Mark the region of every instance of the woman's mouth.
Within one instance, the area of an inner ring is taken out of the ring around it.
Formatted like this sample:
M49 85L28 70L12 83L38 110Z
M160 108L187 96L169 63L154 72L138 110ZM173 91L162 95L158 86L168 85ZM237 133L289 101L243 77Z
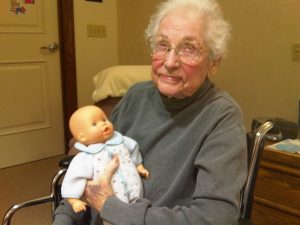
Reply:
M181 79L181 78L177 76L173 76L160 74L159 76L158 74L159 79L161 79L163 81L170 83L177 83L182 80Z

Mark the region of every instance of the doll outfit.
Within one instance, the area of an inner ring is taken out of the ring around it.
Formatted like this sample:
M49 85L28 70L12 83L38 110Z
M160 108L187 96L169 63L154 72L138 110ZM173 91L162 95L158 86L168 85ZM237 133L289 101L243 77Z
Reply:
M142 163L142 157L138 150L138 144L133 139L123 136L119 132L114 132L113 136L104 143L98 143L87 146L78 142L75 144L75 148L81 151L73 159L68 169L62 184L62 194L63 198L80 198L84 191L88 179L97 179L104 171L110 161L115 154L119 154L120 163L118 168L112 178L112 186L116 196L123 201L128 203L134 201L143 195L141 179L139 174L136 169L136 166Z

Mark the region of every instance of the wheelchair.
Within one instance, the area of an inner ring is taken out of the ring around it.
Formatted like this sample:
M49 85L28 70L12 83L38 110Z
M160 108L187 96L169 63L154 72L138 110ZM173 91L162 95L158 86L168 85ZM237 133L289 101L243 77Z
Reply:
M240 205L241 213L239 223L239 225L255 225L251 220L251 214L253 202L253 197L254 189L258 173L262 152L264 148L264 143L266 134L273 128L273 123L270 121L268 121L263 124L253 133L248 133L247 136L248 160L248 175L243 190L241 194L241 200ZM51 191L50 195L30 200L13 205L6 213L2 221L2 225L11 225L11 220L14 214L19 210L23 208L29 207L46 203L51 202L52 206L52 215L62 199L60 192L61 182L62 178L66 172L69 165L71 161L74 156L69 156L59 161L59 166L60 168L56 175L53 178L51 184Z

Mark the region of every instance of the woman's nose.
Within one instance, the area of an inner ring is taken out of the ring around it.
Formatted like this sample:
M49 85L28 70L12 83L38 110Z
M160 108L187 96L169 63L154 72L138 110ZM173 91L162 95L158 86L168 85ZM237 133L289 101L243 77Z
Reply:
M165 61L164 65L167 67L178 67L180 64L178 60L178 57L174 48L170 50L167 55L165 59Z

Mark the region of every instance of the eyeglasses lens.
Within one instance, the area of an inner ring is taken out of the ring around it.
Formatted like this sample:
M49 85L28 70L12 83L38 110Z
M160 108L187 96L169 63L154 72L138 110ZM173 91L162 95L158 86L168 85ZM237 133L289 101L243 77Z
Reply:
M153 42L149 42L151 53L153 59L162 59L166 57L172 49L175 49L175 51L181 62L190 65L194 65L198 63L200 57L202 52L202 48L199 47L196 43L189 41L185 41L180 43L176 46L171 45L168 41L164 40L158 40L160 41Z

